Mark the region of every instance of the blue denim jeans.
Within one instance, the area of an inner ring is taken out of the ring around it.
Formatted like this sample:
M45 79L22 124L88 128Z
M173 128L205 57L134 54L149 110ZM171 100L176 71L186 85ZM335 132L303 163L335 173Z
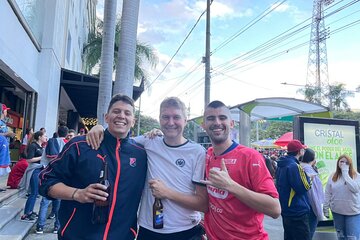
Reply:
M333 212L333 216L335 228L337 233L337 236L339 240L360 240L360 214L354 215L343 215Z
M30 195L29 195L25 205L24 212L24 214L28 215L29 214L33 211L36 200L38 193L39 174L41 170L40 168L34 170L30 179Z
M53 210L55 214L55 218L54 227L60 228L60 225L58 217L58 213L60 205L60 200L50 200L45 197L42 197L42 200L41 200L39 213L37 226L42 228L44 227L46 223L48 207L51 201L52 203L52 212Z

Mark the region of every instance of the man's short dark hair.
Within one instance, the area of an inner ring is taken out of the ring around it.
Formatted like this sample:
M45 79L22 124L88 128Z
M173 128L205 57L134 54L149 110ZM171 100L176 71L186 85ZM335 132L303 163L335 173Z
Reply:
M68 135L70 133L75 133L76 135L76 131L73 129L69 129L68 131Z
M57 132L59 137L66 137L69 131L68 127L66 126L60 126L59 125L58 130Z
M135 110L134 100L126 95L121 94L117 94L113 96L109 104L109 106L107 112L109 112L111 107L116 103L116 102L121 101L132 106Z
M223 102L216 100L211 102L205 107L208 108L214 108L214 109L223 107L227 107Z

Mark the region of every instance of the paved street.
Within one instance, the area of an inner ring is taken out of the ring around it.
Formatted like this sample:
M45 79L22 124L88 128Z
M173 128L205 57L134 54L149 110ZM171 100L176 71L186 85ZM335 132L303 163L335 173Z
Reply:
M269 235L270 240L281 240L283 239L283 235L282 222L281 217L277 219L272 219L271 217L265 216L264 223L265 228ZM32 233L25 239L28 240L56 240L58 235L51 233L53 226L53 220L47 220L47 223L44 230L44 234L38 234L34 233L35 229L35 228L32 229ZM336 239L334 232L330 233L319 232L315 235L313 240L329 240ZM327 231L330 229L324 229ZM324 230L320 229L318 229L322 231ZM331 232L331 227L330 230Z

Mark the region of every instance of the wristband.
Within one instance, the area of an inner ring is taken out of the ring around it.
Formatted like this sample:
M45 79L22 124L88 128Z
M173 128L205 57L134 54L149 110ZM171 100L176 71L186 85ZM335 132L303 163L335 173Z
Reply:
M72 194L71 199L75 201L76 201L74 198L75 193L80 189L76 188Z

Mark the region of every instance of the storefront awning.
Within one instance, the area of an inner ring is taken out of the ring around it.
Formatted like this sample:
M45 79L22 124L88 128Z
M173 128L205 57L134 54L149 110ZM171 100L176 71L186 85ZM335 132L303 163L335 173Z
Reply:
M61 69L61 77L60 86L65 90L76 110L79 114L81 118L97 118L97 106L98 96L99 82L99 78L81 73L72 71L65 69ZM133 86L133 99L136 101L140 96L144 90L144 85L142 84L139 86Z

